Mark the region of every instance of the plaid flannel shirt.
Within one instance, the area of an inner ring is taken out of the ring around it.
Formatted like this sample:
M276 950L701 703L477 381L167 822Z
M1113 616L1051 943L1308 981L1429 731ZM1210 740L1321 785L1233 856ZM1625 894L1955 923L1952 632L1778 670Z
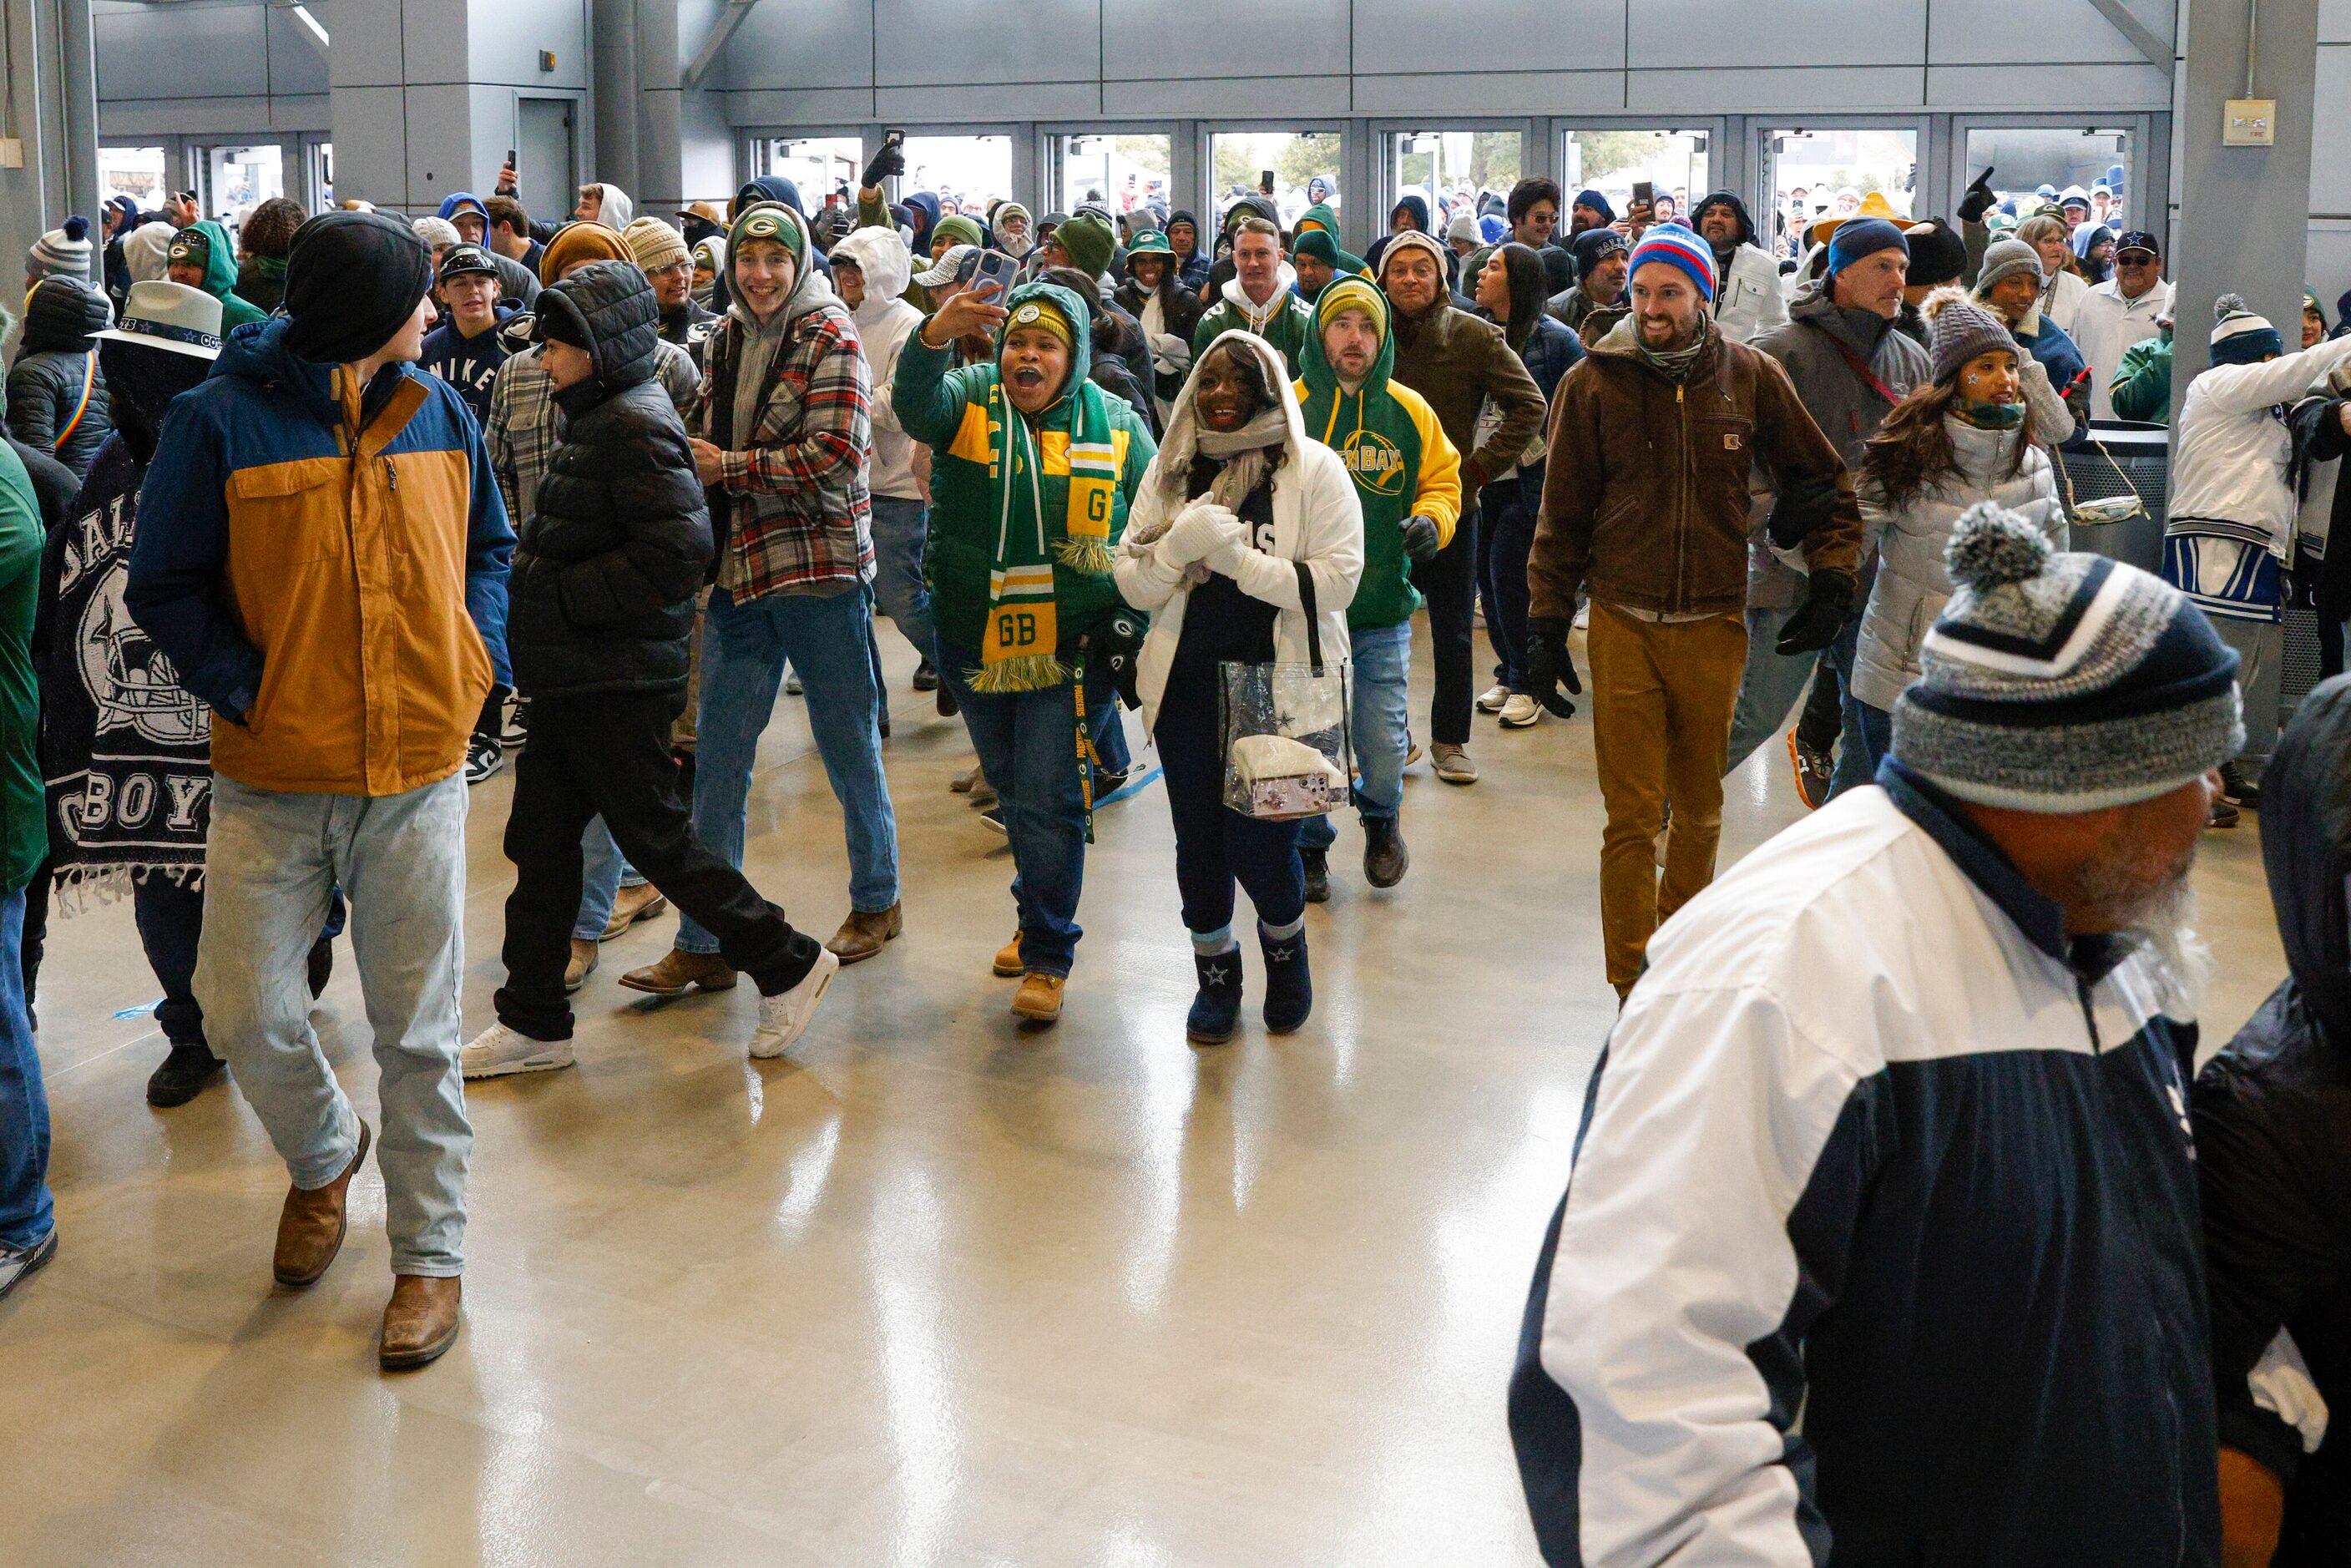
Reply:
M810 311L790 324L752 429L718 443L716 415L731 411L735 364L740 352L741 325L730 318L706 345L708 366L695 429L724 448L719 483L732 513L717 582L739 601L828 583L868 581L874 573L869 486L871 380L853 322L845 308L831 305Z
M485 434L492 469L517 532L533 514L538 486L561 438L562 417L540 348L534 346L510 356L498 370L492 390L490 416ZM665 340L656 340L657 375L683 418L692 420L702 381L691 352Z

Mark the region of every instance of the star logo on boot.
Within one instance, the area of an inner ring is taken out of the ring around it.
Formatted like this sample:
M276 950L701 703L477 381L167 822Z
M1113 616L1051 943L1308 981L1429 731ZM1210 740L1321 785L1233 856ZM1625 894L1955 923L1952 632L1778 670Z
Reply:
M1226 981L1227 972L1223 966L1211 965L1205 972L1206 983L1211 986L1220 986Z

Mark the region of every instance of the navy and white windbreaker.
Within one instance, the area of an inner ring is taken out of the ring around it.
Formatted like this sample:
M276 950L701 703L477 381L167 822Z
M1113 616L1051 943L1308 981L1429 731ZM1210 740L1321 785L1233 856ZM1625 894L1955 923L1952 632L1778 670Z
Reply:
M2220 1561L2215 1437L2193 1159L2181 1062L2192 1059L2194 1025L2166 1015L2167 988L2150 956L2113 939L2066 939L2060 913L1930 788L1889 762L1877 787L1853 791L1749 855L1661 930L1589 1087L1573 1172L1533 1281L1509 1409L1537 1536L1551 1563L1967 1568L2201 1568Z

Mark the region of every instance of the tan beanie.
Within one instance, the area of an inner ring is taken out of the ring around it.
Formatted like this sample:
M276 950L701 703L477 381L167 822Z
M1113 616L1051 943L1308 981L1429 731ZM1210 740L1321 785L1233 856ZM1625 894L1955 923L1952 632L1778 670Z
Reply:
M647 216L632 222L623 232L623 237L633 260L640 268L648 273L689 258L689 254L680 231L658 217Z

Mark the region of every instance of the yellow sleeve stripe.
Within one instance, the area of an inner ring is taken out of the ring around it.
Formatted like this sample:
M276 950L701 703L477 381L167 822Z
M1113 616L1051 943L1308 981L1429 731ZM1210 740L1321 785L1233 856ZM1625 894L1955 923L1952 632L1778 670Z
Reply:
M992 447L990 425L984 403L967 402L955 437L948 449L951 456L986 465L990 460Z

